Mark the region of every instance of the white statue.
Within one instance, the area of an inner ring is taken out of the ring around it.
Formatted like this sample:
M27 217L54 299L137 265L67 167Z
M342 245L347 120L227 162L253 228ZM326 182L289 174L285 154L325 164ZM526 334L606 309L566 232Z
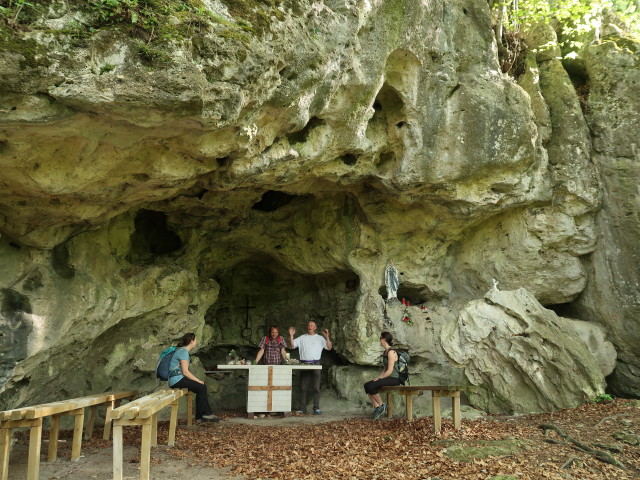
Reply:
M397 293L399 286L399 281L397 269L391 260L388 260L387 265L385 269L385 283L387 291L387 301L388 301L394 298L397 299Z

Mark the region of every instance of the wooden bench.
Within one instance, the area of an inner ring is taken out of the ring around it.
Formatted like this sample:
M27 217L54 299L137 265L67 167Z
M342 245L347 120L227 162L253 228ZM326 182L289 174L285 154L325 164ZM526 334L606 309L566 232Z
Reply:
M177 424L178 402L181 397L186 396L187 400L188 424L191 424L192 417L191 413L192 399L193 394L186 389L167 389L152 393L113 410L111 414L113 421L113 480L123 480L123 426L142 426L140 468L140 480L150 480L150 448L157 445L157 428L158 412L171 404L171 410L168 440L168 445L172 447L175 443L175 436Z
M406 417L409 422L413 420L413 397L417 395L422 395L424 391L431 391L432 395L433 423L433 432L441 432L441 404L440 399L443 397L448 397L452 399L452 413L454 424L455 430L461 429L460 401L460 393L464 391L473 391L477 387L469 386L427 386L423 385L411 386L397 385L399 386L388 386L381 388L380 392L385 392L387 399L387 417L393 416L393 400L392 393L396 392L405 397L406 405Z
M137 391L108 392L77 398L5 411L0 412L0 480L7 480L10 454L11 433L14 428L30 428L27 473L27 480L38 480L39 474L43 419L52 416L49 434L49 443L47 461L55 461L57 456L60 420L61 415L74 415L74 425L71 456L71 461L79 460L83 434L84 410L87 406L90 410L86 430L86 438L90 438L93 434L93 429L97 407L106 405L105 430L104 435L109 438L110 414L116 405L123 399L137 397Z

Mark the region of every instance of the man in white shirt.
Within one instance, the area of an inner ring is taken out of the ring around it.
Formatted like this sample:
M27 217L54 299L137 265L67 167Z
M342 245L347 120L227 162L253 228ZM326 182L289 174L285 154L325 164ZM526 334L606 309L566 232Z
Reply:
M299 348L299 357L302 364L319 365L323 349L332 350L332 344L329 338L329 331L324 329L321 336L316 333L317 327L315 321L309 321L307 327L307 334L303 334L294 340L295 328L289 326L290 344L292 349ZM310 383L313 383L313 410L316 415L321 414L319 403L320 397L321 370L301 371L300 380L300 400L298 413L306 413L306 407L307 393Z

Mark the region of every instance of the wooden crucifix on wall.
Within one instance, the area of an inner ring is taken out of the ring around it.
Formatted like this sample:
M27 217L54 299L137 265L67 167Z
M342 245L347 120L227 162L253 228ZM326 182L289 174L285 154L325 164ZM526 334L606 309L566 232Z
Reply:
M245 326L241 332L241 336L245 338L251 338L252 334L252 330L249 325L250 315L249 309L255 309L255 306L251 306L249 300L249 296L246 296L245 305L238 308L246 309Z

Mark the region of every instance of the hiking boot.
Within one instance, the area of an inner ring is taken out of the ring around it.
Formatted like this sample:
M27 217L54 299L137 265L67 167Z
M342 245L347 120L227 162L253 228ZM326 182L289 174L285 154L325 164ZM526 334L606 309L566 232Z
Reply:
M208 415L204 415L198 420L202 421L211 422L218 422L221 420L216 415L210 414L206 414Z
M386 404L382 404L374 410L374 415L373 420L377 420L383 416L386 412L387 411Z
M321 415L322 413L323 412L319 409L315 409L314 411L314 415Z

